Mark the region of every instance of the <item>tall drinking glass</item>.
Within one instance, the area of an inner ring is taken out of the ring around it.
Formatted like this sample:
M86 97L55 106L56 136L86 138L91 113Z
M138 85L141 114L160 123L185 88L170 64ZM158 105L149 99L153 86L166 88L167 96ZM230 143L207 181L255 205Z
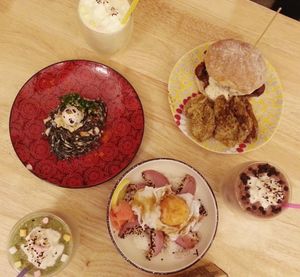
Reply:
M124 48L129 43L133 28L133 19L132 15L124 25L121 21L128 10L130 6L131 1L125 0L80 0L79 2L78 9L79 17L82 23L83 33L88 43L103 56L111 56Z

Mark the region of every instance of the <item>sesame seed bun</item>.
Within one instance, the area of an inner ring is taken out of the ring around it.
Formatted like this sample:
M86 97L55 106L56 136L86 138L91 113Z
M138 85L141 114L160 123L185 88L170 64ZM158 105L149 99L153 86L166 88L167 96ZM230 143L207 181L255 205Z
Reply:
M266 66L263 58L259 50L250 44L242 41L231 39L224 40L221 40L214 43L208 48L204 58L206 69L210 77L217 81L219 85L233 89L239 92L239 95L245 95L250 94L264 84L266 80Z

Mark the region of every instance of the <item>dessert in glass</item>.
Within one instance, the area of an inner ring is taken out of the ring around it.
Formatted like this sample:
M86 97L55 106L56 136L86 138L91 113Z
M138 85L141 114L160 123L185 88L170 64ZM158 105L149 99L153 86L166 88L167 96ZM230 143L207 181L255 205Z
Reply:
M245 164L236 170L235 174L226 180L223 189L223 193L226 201L236 210L244 211L258 218L271 218L281 213L285 209L290 197L290 184L288 179L281 169L266 162L255 162L246 164Z
M72 256L74 238L69 226L64 220L52 213L48 212L35 212L26 216L17 222L10 233L8 244L8 258L11 265L16 271L20 272L25 269L27 271L26 276L32 276L36 277L43 276L53 276L65 268Z
M126 46L130 39L133 27L133 20L132 15L126 23L121 22L130 7L130 4L128 0L80 0L78 8L78 12L83 26L83 33L88 42L94 49L98 50L101 55L106 56L110 56L120 51Z

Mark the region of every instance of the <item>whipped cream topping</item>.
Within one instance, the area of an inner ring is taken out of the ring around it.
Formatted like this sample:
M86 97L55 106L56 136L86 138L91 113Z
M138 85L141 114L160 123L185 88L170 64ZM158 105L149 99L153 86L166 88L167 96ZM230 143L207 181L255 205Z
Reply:
M238 95L242 95L242 93L236 90L232 89L228 87L224 87L219 85L216 80L215 80L211 77L209 77L209 84L205 89L205 93L210 99L214 101L218 96L223 95L227 100L232 96Z
M111 33L116 32L120 30L124 27L121 23L122 19L128 10L130 6L128 0L81 0L79 4L79 13L82 20L85 25L90 28L100 32L107 33Z
M62 254L64 249L64 245L59 242L61 235L60 233L52 229L48 228L47 229L39 227L35 227L37 228L32 229L26 238L26 243L21 245L22 251L26 254L28 261L38 268L41 269L45 269L49 267L54 266L57 260Z
M265 173L266 174L262 174L258 177L252 176L251 175L247 182L247 186L249 186L250 201L252 204L256 202L260 202L261 206L265 209L272 205L278 206L278 200L283 201L284 197L284 189L282 185L275 179L271 177L270 177Z
M84 113L74 106L68 105L63 111L55 115L55 119L54 119L57 126L58 127L62 127L69 130L71 132L73 132L79 128L83 126Z

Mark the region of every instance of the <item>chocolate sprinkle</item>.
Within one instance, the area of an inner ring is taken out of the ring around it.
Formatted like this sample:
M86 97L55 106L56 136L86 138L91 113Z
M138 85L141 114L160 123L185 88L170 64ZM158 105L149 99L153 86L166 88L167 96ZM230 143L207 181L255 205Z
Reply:
M244 185L247 185L247 183L250 178L247 174L243 173L240 175L240 178Z

